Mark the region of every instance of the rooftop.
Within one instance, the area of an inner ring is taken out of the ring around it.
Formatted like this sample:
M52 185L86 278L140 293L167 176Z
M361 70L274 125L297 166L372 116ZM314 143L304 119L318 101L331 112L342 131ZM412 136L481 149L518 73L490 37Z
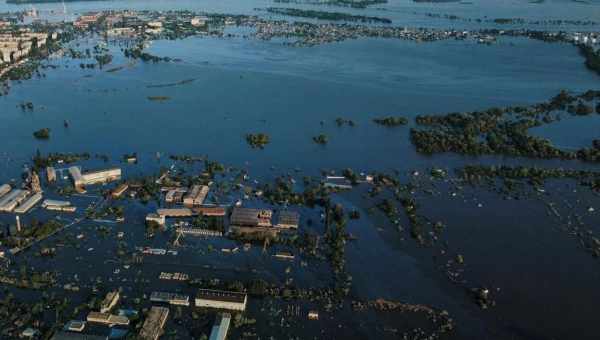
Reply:
M217 290L205 289L200 289L196 297L198 299L202 299L209 300L230 302L239 303L244 303L246 299L246 294L244 293L228 291Z

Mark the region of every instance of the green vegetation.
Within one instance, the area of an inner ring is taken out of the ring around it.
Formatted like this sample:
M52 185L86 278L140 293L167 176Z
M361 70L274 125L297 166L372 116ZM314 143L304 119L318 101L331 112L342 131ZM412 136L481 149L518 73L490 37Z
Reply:
M367 22L391 24L391 20L387 18L348 14L339 12L331 12L312 10L307 10L292 8L280 8L270 7L266 9L266 11L273 14L284 15L298 17L317 19L321 20L338 21L363 22Z
M102 54L104 55L99 55L95 56L96 61L97 61L100 68L104 67L103 66L111 63L113 58L112 55L108 54Z
M409 121L404 117L397 116L399 117L388 116L390 117L377 118L373 118L373 122L377 124L389 127L393 127L402 125L406 125Z
M54 165L60 161L68 164L84 160L88 160L91 157L89 153L82 153L78 154L74 153L50 153L44 157L37 149L36 154L33 158L34 166L38 169L44 168L48 166Z
M152 235L158 231L162 228L157 222L153 221L147 221L145 222L146 230L146 234L148 235Z
M249 145L253 148L258 148L263 149L270 141L270 137L267 135L263 133L260 133L256 134L247 134L246 136L246 140Z
M148 100L153 101L160 101L158 102L166 101L171 99L171 97L167 96L147 96Z
M28 225L23 226L22 230L13 235L7 236L1 239L2 244L10 248L18 248L25 247L37 240L43 239L50 235L63 226L63 224L56 220L49 220L43 223L33 218Z
M554 111L566 111L573 116L589 115L593 112L593 108L584 102L600 97L600 91L588 91L578 96L572 96L563 91L548 102L526 107L491 108L485 111L480 111L461 113L452 113L440 116L417 116L416 121L421 128L411 129L411 141L416 147L418 152L428 154L450 152L471 155L498 154L512 156L522 156L534 158L545 158L576 159L593 162L600 161L600 150L592 147L573 151L563 150L556 147L549 140L529 135L528 129L553 122L559 119L558 114Z
M327 144L328 142L328 138L326 135L322 134L319 135L314 137L313 136L313 141L318 144L323 145Z
M171 60L169 57L160 57L147 53L143 51L143 44L140 44L135 47L122 50L125 56L126 57L132 59L139 59L145 62L153 62L155 63L163 61L168 62Z
M585 63L586 67L600 75L600 52L594 50L594 48L588 45L580 44L578 46L580 54L584 56L586 60Z
M50 137L50 129L48 128L43 128L39 130L38 130L33 133L34 137L38 139L49 139Z
M353 127L355 126L355 122L353 120L341 118L342 117L338 117L337 119L336 117L336 123L338 127L343 127L341 126L347 125L351 127Z
M34 74L40 75L38 69L40 65L39 61L33 60L28 61L15 67L13 67L0 77L0 80L5 80L7 79L12 80L22 80L31 79Z
M582 186L588 186L593 190L600 190L600 172L583 170L572 170L560 168L544 168L520 166L494 166L470 165L457 169L457 173L464 179L470 182L484 179L497 178L516 180L519 179L526 179L530 184L538 186L543 184L548 179L561 179L566 178L578 180Z
M349 293L352 279L345 271L345 248L347 236L346 229L346 223L344 210L342 206L338 204L331 208L327 207L326 224L327 231L326 232L325 238L329 247L329 258L333 270L335 281L335 286L334 290L337 297L341 298Z
M301 4L318 5L339 6L346 7L359 8L363 9L369 6L379 4L383 4L387 3L387 0L274 0L275 3L288 3Z

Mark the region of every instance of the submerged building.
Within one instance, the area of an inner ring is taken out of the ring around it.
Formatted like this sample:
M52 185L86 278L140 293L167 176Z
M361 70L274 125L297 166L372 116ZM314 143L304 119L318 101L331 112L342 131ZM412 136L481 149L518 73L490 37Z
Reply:
M108 293L107 294L104 300L102 301L100 309L101 313L108 313L115 307L118 302L120 298L120 295L118 291L112 291Z
M209 191L209 187L204 185L194 185L189 193L185 197L183 200L184 205L190 207L202 205Z
M210 335L209 340L225 340L227 336L231 318L231 314L227 313L223 313L217 317L215 323L211 331Z
M162 292L153 292L150 297L150 301L155 302L159 302L166 303L174 305L178 305L189 306L190 302L189 301L189 296L174 293Z
M161 226L163 226L166 224L166 220L164 215L160 215L155 213L148 213L145 219L148 222L154 222Z
M42 208L44 208L48 210L56 211L69 212L74 212L76 211L76 207L71 205L72 204L68 201L63 201L46 199L42 203Z
M10 212L14 210L18 204L20 204L29 194L29 190L23 190L17 189L8 193L1 198L0 199L0 211L5 212Z
M190 217L195 215L195 214L191 209L185 208L174 208L170 209L157 209L157 213L159 216L168 217Z
M150 311L144 322L141 330L139 334L139 337L144 340L157 340L161 336L163 332L163 328L167 320L169 313L169 309L165 307L159 307L153 306Z
M126 317L107 313L95 312L90 312L87 317L87 321L93 323L98 323L108 325L110 326L115 325L129 325L129 319Z
M111 196L116 199L117 198L118 198L124 194L127 189L128 191L129 185L125 183L124 183L122 184L121 184L116 188L112 191Z
M232 226L247 227L272 227L272 211L265 209L257 209L243 208L235 207L230 218L230 223Z
M84 173L82 173L79 167L73 166L69 168L69 172L73 180L75 187L81 187L87 185L102 183L106 183L112 181L117 180L121 178L122 173L120 168L112 168L104 170L95 171Z
M48 182L52 182L56 181L57 177L56 176L56 171L54 167L48 166L46 169L47 178Z
M276 227L286 229L298 229L300 217L299 213L292 211L284 210L279 212L278 219L278 223L277 221Z
M0 197L4 196L6 194L11 191L11 186L7 184L4 184L0 186Z
M42 194L38 192L28 198L21 204L15 209L15 213L23 214L26 213L41 200L42 200Z
M202 206L204 207L199 207L193 208L193 211L198 214L204 216L212 216L221 217L226 215L226 210L224 207L214 206Z

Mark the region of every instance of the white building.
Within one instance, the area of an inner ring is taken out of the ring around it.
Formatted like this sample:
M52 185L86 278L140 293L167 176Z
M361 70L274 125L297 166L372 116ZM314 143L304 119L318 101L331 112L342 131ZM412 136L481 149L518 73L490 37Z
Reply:
M146 216L146 221L151 222L155 222L161 226L164 226L166 223L166 219L164 215L154 214L156 213L151 213Z
M69 172L73 180L75 187L81 187L87 185L102 183L106 183L112 181L117 180L121 178L122 173L120 168L114 168L103 170L84 173L82 174L80 169L75 166L69 167Z
M40 193L35 193L35 194L31 196L25 201L15 209L15 213L23 214L26 213L36 204L42 199L42 194Z
M120 295L118 291L112 291L108 293L107 294L105 298L101 304L101 310L100 308L101 313L109 313L114 307L118 302L120 298Z
M196 27L201 26L205 26L208 20L208 18L204 16L199 16L201 17L195 17L190 20L190 23L191 25Z
M87 322L98 323L108 325L129 325L129 320L127 317L109 314L107 313L94 312L90 312L87 317Z
M200 289L196 297L195 302L196 307L202 307L231 310L244 311L247 303L247 294L238 292L234 292L208 289Z
M19 204L29 195L29 191L16 189L7 194L0 199L0 211L6 212L10 212L14 210L18 204Z

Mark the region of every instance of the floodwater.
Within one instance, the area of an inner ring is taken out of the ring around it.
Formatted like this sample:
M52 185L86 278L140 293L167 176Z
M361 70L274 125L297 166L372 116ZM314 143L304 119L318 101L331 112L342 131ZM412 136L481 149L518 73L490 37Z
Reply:
M598 87L600 77L586 69L576 49L572 45L506 38L491 46L455 41L419 43L381 39L362 39L312 47L288 47L277 41L257 41L252 39L195 37L176 41L154 41L147 51L180 60L167 63L131 63L120 54L118 45L109 45L115 59L102 70L81 70L80 60L52 59L48 63L58 68L43 70L45 77L11 84L10 94L0 98L0 183L19 178L22 166L36 152L86 152L109 155L111 165L122 166L126 176L150 174L171 163L169 154L207 155L211 159L248 170L252 178L261 181L298 170L297 181L304 175L318 175L321 169L353 168L358 171L422 170L435 166L451 169L470 163L499 163L596 168L592 163L540 161L496 157L473 158L454 155L423 156L416 153L409 140L409 127L387 128L371 123L374 117L397 115L440 114L509 105L525 105L545 101L565 88L576 93ZM597 339L600 335L594 327L593 312L599 298L597 260L578 247L576 241L557 229L537 200L507 201L499 195L475 188L468 198L451 200L448 188L443 188L444 195L422 199L424 214L448 224L445 239L453 253L465 254L468 284L453 285L439 271L441 264L432 251L416 246L410 237L395 230L384 217L367 213L374 203L365 199L362 190L334 197L336 201L361 212L361 219L349 222L348 231L358 238L346 246L348 272L353 276L352 298L364 299L381 298L428 305L448 310L457 323L455 339ZM144 237L143 216L157 206L126 201L126 223L107 225L111 232L105 239L95 231L99 223L85 221L53 240L84 235L79 247L64 246L53 259L26 257L20 259L39 269L61 268L61 284L81 280L81 286L90 285L100 276L107 287L124 287L126 296L162 289L194 295L194 289L183 284L156 280L161 271L182 271L198 277L228 280L261 277L280 284L291 278L300 287L322 287L330 284L330 270L320 261L301 263L302 258L286 263L265 254L256 245L248 252L225 254L219 249L240 246L226 239L188 240L177 256L147 257L143 266L126 269L110 260L116 255L115 233L122 230L130 252L136 246L163 247L172 235L167 232L149 240ZM364 10L334 8L340 11L391 17L397 25L444 27L470 24L425 18L423 12L456 14L465 17L518 17L540 19L600 20L599 2L546 1L541 4L509 0L466 3L416 4L410 1L396 1ZM360 317L346 311L319 321L326 334L299 324L282 333L269 326L263 302L251 302L249 316L258 319L258 331L283 338L293 334L305 338L382 338L386 335L378 321L381 316ZM252 14L255 8L285 5L264 1L135 1L67 2L68 15L99 9L189 9L213 12ZM561 121L533 131L567 148L587 147L599 131L597 117L566 117ZM498 306L482 312L465 289L481 286L495 288ZM585 206L600 206L597 195L573 192L576 188L560 186L559 194ZM270 134L271 142L263 151L249 148L243 136L259 132ZM52 129L49 141L34 140L31 132L44 127ZM138 152L140 164L126 165L120 161L123 153ZM319 212L302 208L303 220L319 221ZM599 217L587 213L585 222L597 233ZM327 146L316 145L311 138L323 133L330 137ZM41 4L35 7L42 11L62 9L61 4ZM356 127L335 125L337 117L354 120ZM84 169L108 166L100 160L84 162ZM0 11L12 11L31 7L1 4ZM39 208L23 220L48 217ZM36 109L24 113L18 104L31 101ZM167 101L150 101L147 96L169 96ZM12 223L13 215L0 215L0 222ZM319 222L308 228L321 233ZM125 68L115 72L105 71L118 65ZM46 197L59 198L50 188ZM76 301L86 295L70 294ZM70 128L63 128L63 120L69 120ZM80 44L94 46L95 39ZM186 81L175 86L156 86Z

